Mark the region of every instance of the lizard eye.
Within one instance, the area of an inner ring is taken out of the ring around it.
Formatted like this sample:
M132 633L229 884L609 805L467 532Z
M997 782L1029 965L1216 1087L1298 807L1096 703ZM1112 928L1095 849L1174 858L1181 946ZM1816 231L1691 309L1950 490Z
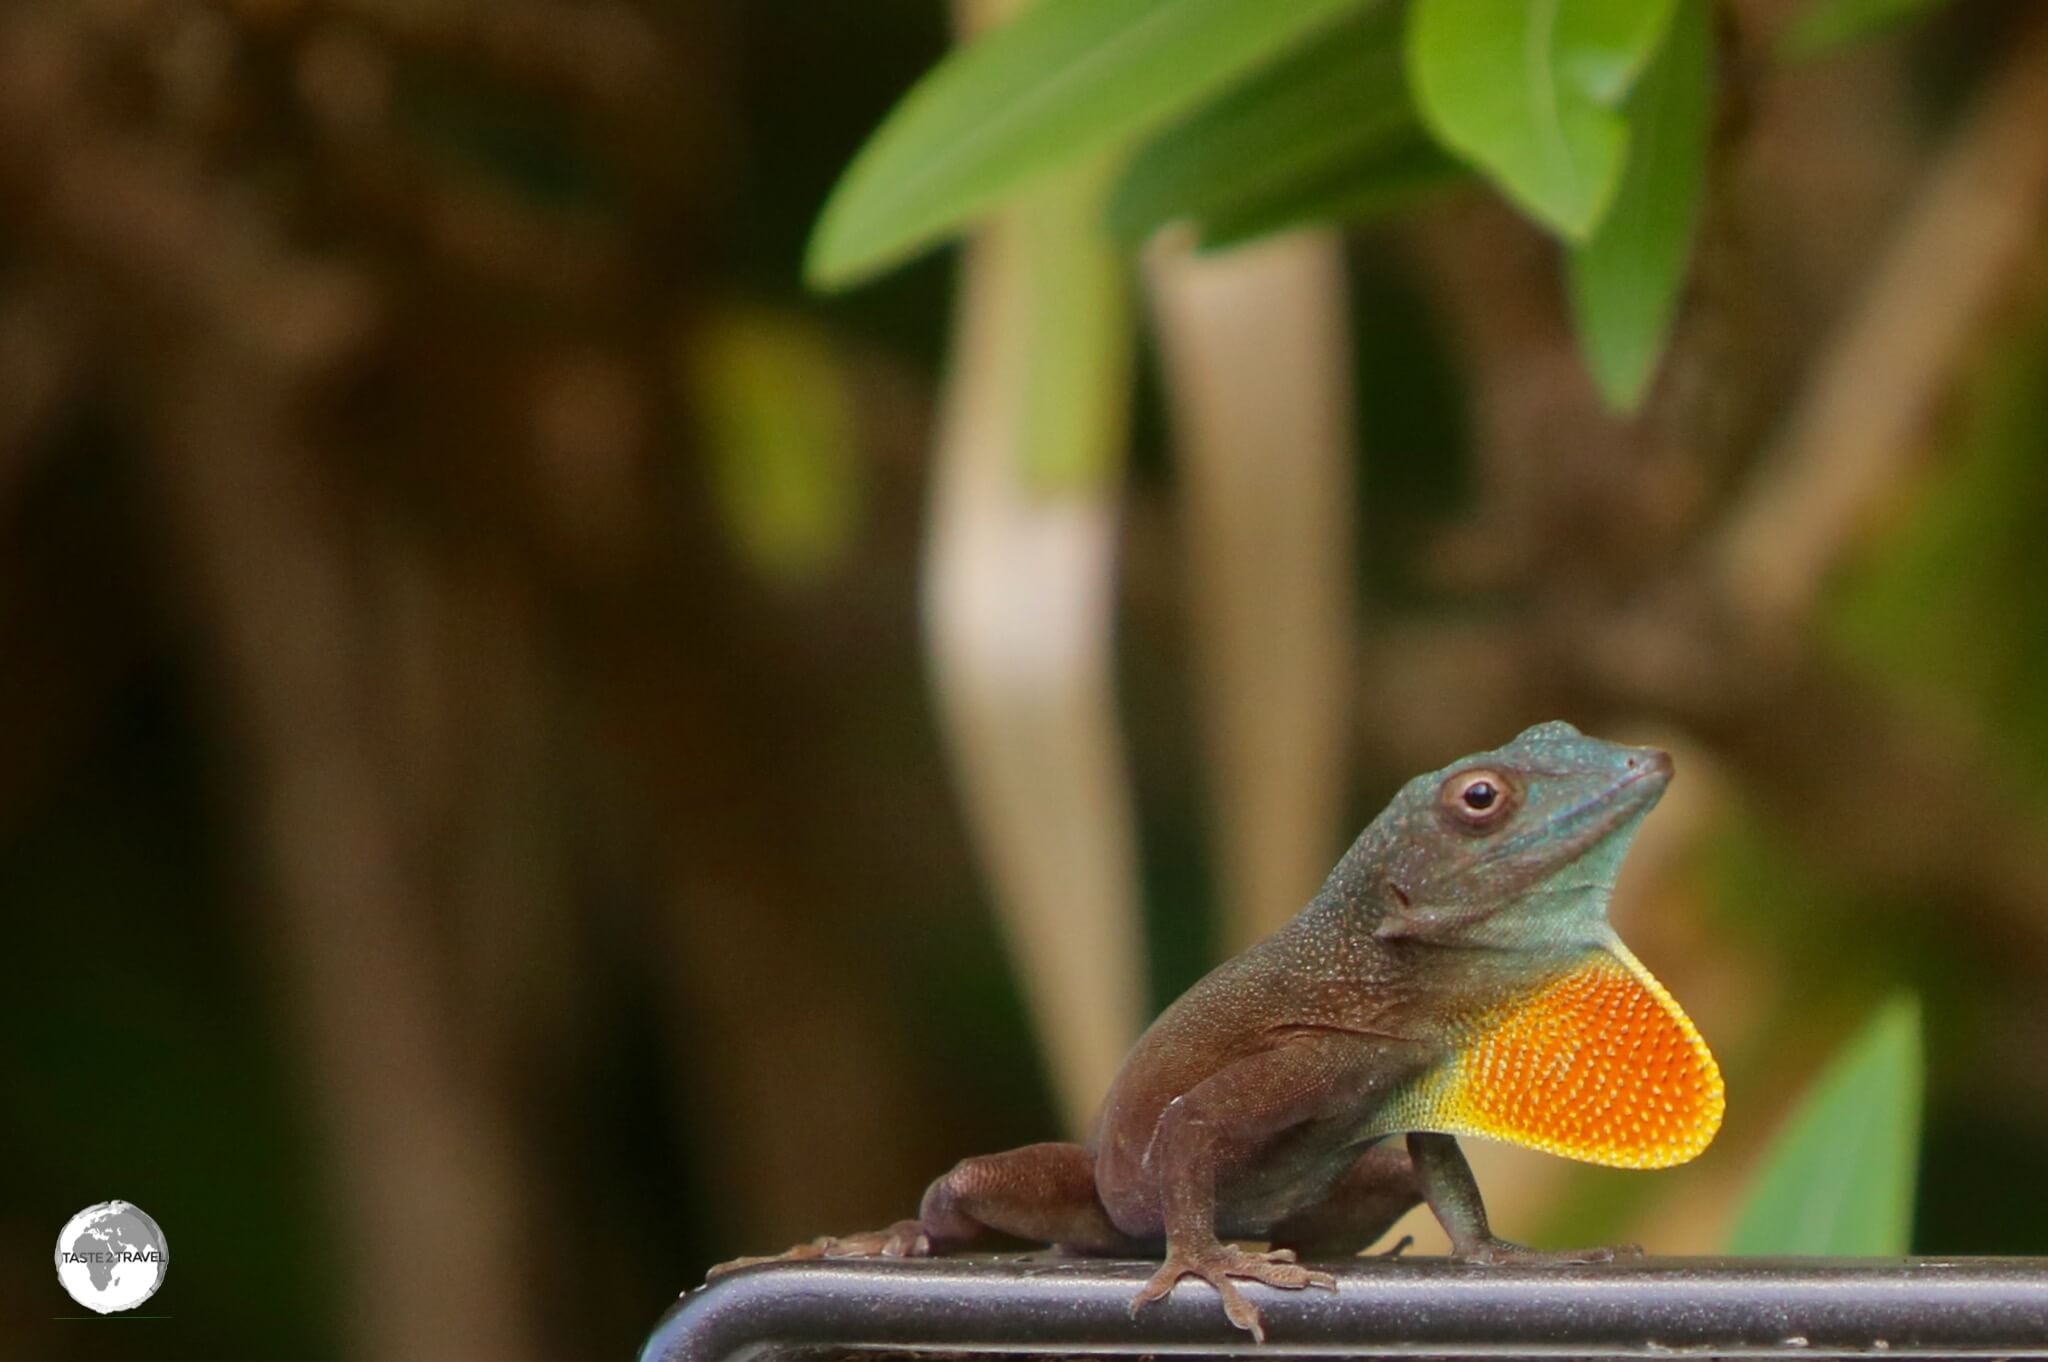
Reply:
M1505 776L1486 768L1461 773L1450 778L1443 787L1440 797L1440 805L1458 825L1474 830L1489 828L1505 817L1517 803L1515 787Z

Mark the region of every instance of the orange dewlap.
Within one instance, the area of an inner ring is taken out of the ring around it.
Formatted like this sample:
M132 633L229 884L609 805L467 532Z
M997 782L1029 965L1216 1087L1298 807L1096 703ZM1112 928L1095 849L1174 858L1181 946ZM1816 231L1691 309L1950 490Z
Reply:
M1581 964L1481 1021L1439 1093L1427 1128L1493 1138L1596 1164L1656 1169L1689 1161L1707 1147L1721 1124L1725 1101L1719 1068L1698 1031L1663 986L1619 944L1590 952Z

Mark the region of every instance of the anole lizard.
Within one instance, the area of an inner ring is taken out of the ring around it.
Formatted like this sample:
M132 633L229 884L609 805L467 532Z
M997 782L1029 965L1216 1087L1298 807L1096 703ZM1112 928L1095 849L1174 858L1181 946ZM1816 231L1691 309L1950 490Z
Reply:
M1680 1007L1617 938L1606 909L1625 850L1672 774L1666 753L1594 740L1557 721L1408 783L1347 851L1316 896L1289 924L1201 979L1143 1033L1112 1084L1090 1143L1045 1143L964 1161L929 1186L918 1216L877 1232L813 1241L783 1257L924 1256L958 1251L994 1233L1104 1256L1165 1254L1162 1265L1132 1302L1133 1313L1192 1275L1215 1287L1230 1321L1263 1341L1262 1320L1234 1279L1294 1289L1335 1283L1297 1258L1360 1253L1416 1202L1425 1200L1449 1234L1455 1258L1477 1263L1607 1260L1617 1249L1539 1252L1495 1237L1456 1135L1484 1136L1614 1167L1657 1168L1691 1160L1714 1138L1724 1106L1716 1061ZM1235 1246L1233 1239L1267 1242L1264 1252Z

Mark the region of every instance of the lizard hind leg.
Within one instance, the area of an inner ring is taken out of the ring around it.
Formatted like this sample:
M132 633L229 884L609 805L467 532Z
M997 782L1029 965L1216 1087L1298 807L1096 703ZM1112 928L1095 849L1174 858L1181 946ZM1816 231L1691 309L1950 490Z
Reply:
M1076 1253L1102 1255L1141 1253L1147 1245L1116 1229L1096 1191L1094 1153L1075 1143L1048 1142L965 1160L930 1185L923 1198L919 1218L936 1252L949 1252L994 1235L1056 1246Z
M900 1220L882 1230L841 1236L825 1236L772 1255L739 1258L710 1269L711 1278L743 1266L772 1261L857 1258L917 1258L956 1252L991 1237L1009 1237L1091 1254L1135 1253L1145 1246L1116 1230L1095 1193L1093 1154L1076 1144L1047 1143L965 1160L927 1187L917 1219Z

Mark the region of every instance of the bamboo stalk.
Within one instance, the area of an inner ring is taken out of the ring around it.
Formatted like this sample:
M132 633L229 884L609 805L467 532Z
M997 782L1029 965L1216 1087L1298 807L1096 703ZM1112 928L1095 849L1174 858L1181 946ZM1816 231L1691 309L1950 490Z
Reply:
M1352 429L1351 353L1341 238L1334 230L1298 232L1216 258L1197 257L1187 242L1163 237L1149 253L1146 273L1180 463L1186 560L1229 950L1240 948L1285 922L1314 891L1341 845L1349 746L1355 622L1355 450Z
M995 216L967 245L952 358L937 440L923 601L933 686L969 825L1047 1057L1052 1082L1069 1131L1085 1131L1143 1016L1143 957L1135 833L1112 682L1111 640L1118 478L1131 341L1119 273L1096 213L1104 177L1092 170L1060 179ZM963 3L959 13L969 31L1009 6Z

